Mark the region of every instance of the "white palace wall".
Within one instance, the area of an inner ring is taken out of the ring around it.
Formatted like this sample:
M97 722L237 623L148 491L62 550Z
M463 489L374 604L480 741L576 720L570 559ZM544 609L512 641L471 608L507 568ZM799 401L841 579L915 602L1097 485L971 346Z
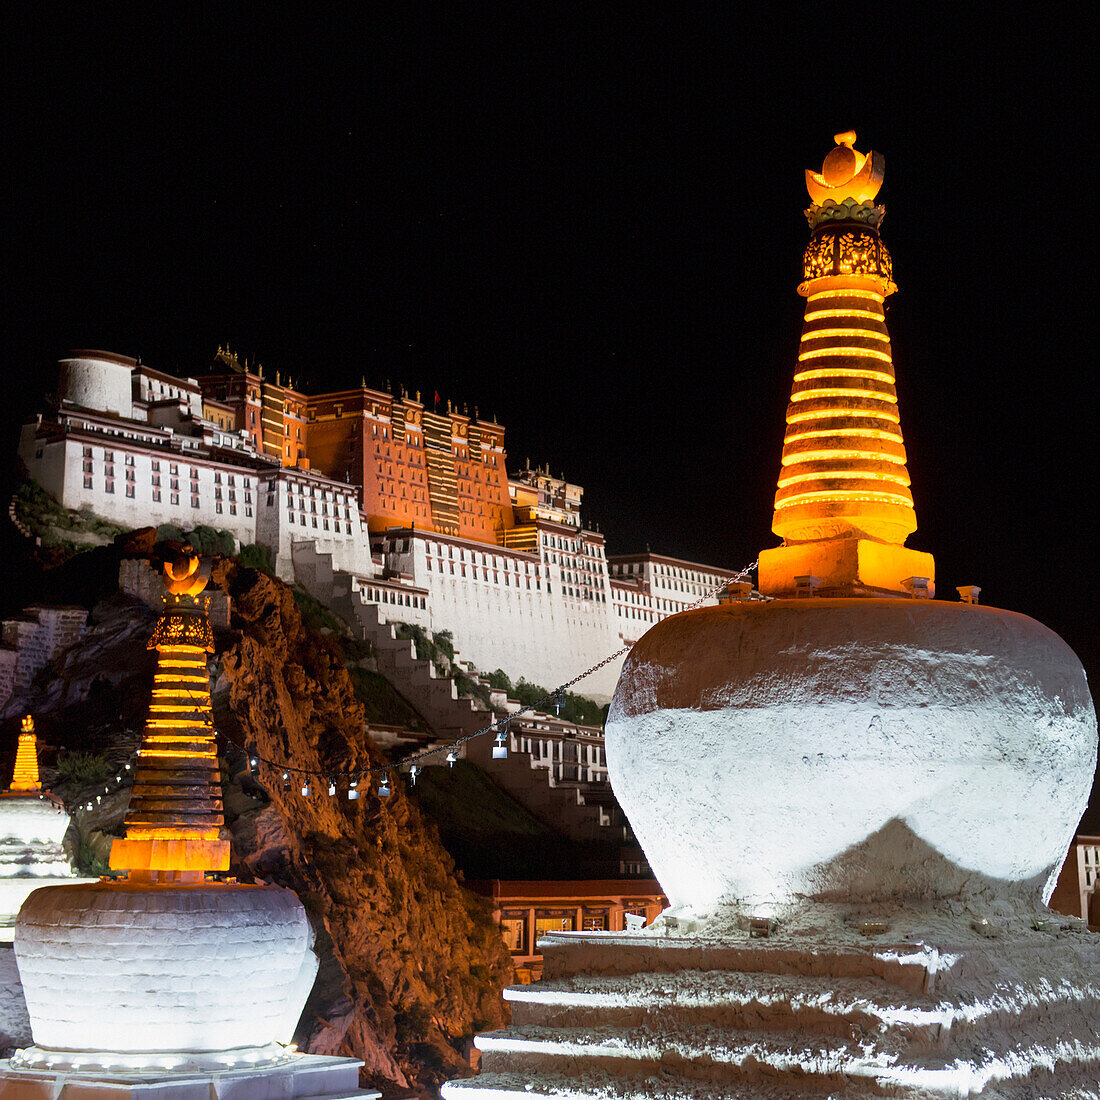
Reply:
M449 630L462 657L474 662L482 672L502 668L514 680L521 677L551 689L613 653L621 646L610 603L564 595L558 565L540 561L537 555L493 546L442 539L431 533L412 532L388 541L385 558L388 569L411 576L413 583L428 590L432 630ZM621 665L621 657L572 689L603 702L611 698Z
M295 583L295 558L313 573L314 585L323 573L335 599L332 572L351 574L354 579L339 586L360 590L390 620L422 623L434 631L450 630L460 654L484 672L498 669L552 689L636 640L654 623L692 603L722 578L707 567L648 554L608 560L601 535L552 517L535 525L531 550L521 550L415 530L393 530L380 535L383 569L375 563L356 488L299 467L283 468L251 452L237 457L214 440L85 409L63 409L55 423L26 425L19 450L30 476L63 506L74 511L85 509L119 526L135 528L170 523L185 531L201 525L230 532L239 544L255 543L272 551L277 576ZM576 691L601 701L610 700L622 665L621 656L575 686Z
M335 484L329 479L298 468L291 469L281 468L276 473L263 474L254 541L276 553L276 575L290 583L294 580L293 541L307 540L314 545L315 553L332 555L332 568L364 577L373 576L374 571L367 534L359 511L356 486Z

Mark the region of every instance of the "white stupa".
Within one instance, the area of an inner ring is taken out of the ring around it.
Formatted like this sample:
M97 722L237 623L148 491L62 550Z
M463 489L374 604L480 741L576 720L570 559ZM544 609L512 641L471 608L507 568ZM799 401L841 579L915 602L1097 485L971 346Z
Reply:
M476 1039L484 1057L479 1078L445 1085L443 1097L742 1098L839 1097L1099 1097L1100 1072L1100 939L1044 906L1088 797L1096 762L1096 719L1082 666L1061 638L1027 616L976 605L972 587L960 603L936 602L933 556L903 546L916 527L883 304L893 288L890 257L879 237L882 157L855 150L855 133L840 134L820 173L807 173L812 234L804 259L805 323L790 405L773 524L784 545L760 554L758 600L733 601L667 618L642 637L625 662L606 725L606 753L612 786L672 906L642 934L554 933L543 939L544 980L509 990L512 1026Z
M18 741L12 781L7 791L0 791L0 942L11 943L15 917L26 896L39 886L74 882L71 864L61 844L71 821L60 799L41 788L33 717L28 715L23 718Z
M303 1055L288 1045L317 970L309 921L296 895L287 889L207 880L205 872L229 869L229 841L221 838L222 806L206 661L213 644L195 555L187 546L167 553L165 606L149 646L158 652L151 701L123 837L112 844L111 868L129 872L124 879L34 889L18 913L14 944L35 1043L0 1065L0 1095L9 1100L94 1094L103 1099L159 1094L178 1100L258 1100L378 1096L358 1090L359 1060Z
M60 799L41 787L33 718L29 714L23 718L18 741L12 781L8 790L0 792L0 1047L8 1047L29 1041L30 1023L12 946L15 919L20 907L30 892L42 886L93 881L75 877L61 843L71 821Z

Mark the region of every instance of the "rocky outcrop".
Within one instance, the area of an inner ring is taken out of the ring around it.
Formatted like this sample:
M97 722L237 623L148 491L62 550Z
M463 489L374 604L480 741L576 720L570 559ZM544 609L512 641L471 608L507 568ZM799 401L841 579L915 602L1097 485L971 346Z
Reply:
M327 786L315 783L312 797L301 797L298 783L284 791L280 773L261 767L257 800L231 820L236 868L242 878L254 877L294 888L302 899L315 925L322 969L300 1026L300 1045L317 1053L342 1053L362 1058L373 1084L431 1087L450 1075L469 1071L459 1052L473 1032L504 1019L500 990L511 975L511 964L483 902L462 888L432 826L425 822L398 782L385 802L365 783L358 801L327 796ZM363 736L363 715L339 653L319 636L304 629L290 589L270 576L224 563L213 576L232 598L235 631L221 655L221 675L215 686L215 716L220 729L241 746L268 759L292 762L319 775L357 771L381 762Z

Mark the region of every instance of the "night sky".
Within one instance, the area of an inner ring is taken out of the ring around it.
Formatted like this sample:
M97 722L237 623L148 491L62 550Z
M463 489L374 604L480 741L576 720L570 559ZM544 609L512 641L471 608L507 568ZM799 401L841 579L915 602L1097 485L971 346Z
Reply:
M1095 160L1087 129L1096 97L1081 26L1051 7L1006 27L1007 8L990 9L991 23L934 6L809 5L694 17L648 5L510 5L313 7L292 18L264 5L186 6L191 18L154 18L148 6L80 4L29 9L7 28L6 417L34 412L55 382L56 360L68 347L110 348L172 373L202 373L220 342L311 390L393 381L499 417L514 468L529 458L585 486L584 514L606 534L610 553L651 550L738 569L771 544L771 503L804 303L795 293L806 229L803 169L819 167L835 132L849 128L886 158L884 233L900 288L888 311L919 529L909 545L936 554L941 596L975 582L985 602L1030 613L1065 636L1098 682L1095 560L1094 193L1084 176Z

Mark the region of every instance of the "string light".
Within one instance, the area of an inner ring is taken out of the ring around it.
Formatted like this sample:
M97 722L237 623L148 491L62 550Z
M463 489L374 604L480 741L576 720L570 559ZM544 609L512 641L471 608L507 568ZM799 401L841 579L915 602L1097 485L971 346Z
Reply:
M459 749L468 742L495 731L492 755L493 759L506 759L508 755L508 731L510 723L528 714L543 713L550 706L559 717L566 703L569 689L629 652L632 646L623 646L542 697L501 719L445 745L434 745L415 752L400 760L347 773L330 773L327 778L329 796L335 796L340 781L347 781L347 796L349 800L360 800L359 783L376 775L382 776L377 793L383 799L391 796L390 770L396 767L399 771L407 769L413 787L423 769L420 762L445 753L445 761L452 769L459 759ZM302 776L301 797L309 798L312 792L311 779L326 774L287 762L268 759L257 752L248 752L245 759L251 772L258 772L261 764L281 773L283 789L289 791L292 786L292 775ZM754 562L725 579L719 585L683 607L683 611L692 610L717 597L732 583L743 580L759 563ZM121 785L125 773L133 771L133 763L128 761L123 764L121 773L115 776L115 783ZM140 748L131 755L134 760L142 755ZM85 806L90 812L96 806L89 801ZM109 787L105 787L104 793L110 794Z
M493 759L504 759L508 755L507 730L510 723L526 715L546 711L551 705L559 716L565 704L569 689L629 652L632 646L624 646L535 701L519 709L508 716L447 744L429 746L398 760L350 772L328 773L328 783L348 782L348 798L354 800L360 798L359 783L374 776L381 776L378 795L386 799L393 793L388 772L395 768L401 771L408 769L411 778L414 766L418 775L422 770L421 762L445 754L445 762L452 768L459 758L459 749L465 744L490 733L494 733ZM262 764L283 772L284 788L288 788L291 774L303 776L302 796L309 797L311 789L309 779L326 774L284 761L275 761L254 753L252 757ZM759 563L754 562L725 579L715 587L681 609L685 611L702 606L707 600L717 598L731 583L743 580Z

